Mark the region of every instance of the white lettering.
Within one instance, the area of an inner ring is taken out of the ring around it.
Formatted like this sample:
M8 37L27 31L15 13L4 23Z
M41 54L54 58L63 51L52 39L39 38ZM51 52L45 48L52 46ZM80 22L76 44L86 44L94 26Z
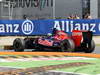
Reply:
M31 29L31 24L27 23L24 25L24 30L27 31L31 31L32 27Z
M18 33L20 31L18 30L19 24L13 24L15 25L9 24L7 24L3 25L5 24L0 24L0 33L3 32L1 33L5 32L10 33L8 32L12 33L13 32Z
M61 30L59 21L55 21L54 28L59 29L57 30Z
M24 27L24 30L27 31L27 25L25 23Z
M12 24L6 24L6 32L13 32Z
M65 26L65 21L61 21L62 23L62 29L64 32L65 28L64 30Z
M54 24L54 28L57 28L58 30L62 30L66 32L72 32L74 30L89 30L93 32L97 32L96 31L95 29L96 25L95 23L74 23L74 21L73 20L70 20L66 21L55 21ZM99 29L100 32L100 23L98 27ZM28 27L27 27L27 28L31 29ZM75 25L74 26L74 24L75 24Z
M70 21L70 27L72 33L73 30L73 21Z
M100 30L100 22L98 26L99 32Z
M30 23L29 25L28 28L29 26L29 31L32 30Z
M73 31L72 36L82 36L82 32L74 32Z
M82 25L82 29L85 30L89 30L89 24L87 23L83 23Z
M5 24L0 24L0 33L3 32L5 32L4 25Z
M66 32L69 32L69 21L66 21Z
M94 29L96 25L97 24L90 24L91 28L90 27L90 31L95 32L97 31L95 30Z
M77 23L76 25L75 23L75 28L73 29L77 30L81 30L81 27L79 23Z
M16 33L18 33L19 32L18 27L19 29L19 24L14 24L14 28L15 26L14 31Z
M29 31L29 23L26 23L26 31Z

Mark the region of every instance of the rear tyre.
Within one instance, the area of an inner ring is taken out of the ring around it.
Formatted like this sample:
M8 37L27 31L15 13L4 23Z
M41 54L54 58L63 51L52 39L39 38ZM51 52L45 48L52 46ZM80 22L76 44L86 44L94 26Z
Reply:
M88 53L92 53L93 52L95 48L95 44L93 40L91 40L91 42L86 44L85 46L87 47L83 50L86 50L83 52Z
M34 43L33 45L34 39L26 39L28 38L24 39L25 44L25 48L28 49L33 49L34 47Z
M23 39L17 38L16 38L13 43L13 47L16 52L20 52L24 51L25 47L25 41Z
M61 42L61 51L64 52L73 52L75 48L75 45L73 41L74 40L68 39L64 40Z

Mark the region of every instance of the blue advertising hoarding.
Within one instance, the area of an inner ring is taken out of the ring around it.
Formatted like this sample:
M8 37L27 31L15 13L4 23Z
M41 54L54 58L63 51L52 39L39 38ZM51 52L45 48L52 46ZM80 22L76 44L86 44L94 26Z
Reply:
M72 20L62 19L54 20L50 19L52 20L0 20L0 35L45 35L52 32L52 28L57 28L58 30L62 30L68 33L71 33L73 29L74 30L88 30L93 31L94 35L100 35L100 20L95 19L89 20L81 20L83 19L76 20Z

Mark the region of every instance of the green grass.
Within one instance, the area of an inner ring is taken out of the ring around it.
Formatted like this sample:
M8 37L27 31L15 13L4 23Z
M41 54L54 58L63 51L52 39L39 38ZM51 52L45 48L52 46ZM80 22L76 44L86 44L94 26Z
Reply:
M96 46L100 46L100 44L96 44Z
M98 63L99 62L100 64L100 60L98 59L91 59L87 60L55 60L41 61L28 61L20 62L22 61L18 62L0 62L0 66L5 66L18 67L26 68L33 67L37 67L49 65L53 65L62 64L74 62L87 62Z
M69 72L80 73L93 75L100 74L100 59L93 61L86 61L84 62L89 62L94 64L83 66L70 68L60 69L55 70L58 71Z
M0 49L4 49L4 46L0 46Z
M11 62L0 62L0 66L3 67L3 66L6 67L23 68L25 68L38 67L51 65L55 65L68 63L77 62L84 62L93 63L85 66L75 67L60 69L56 69L56 71L70 72L79 73L83 73L93 75L100 74L100 59L93 58L95 59L80 60L52 60L38 61L21 61L17 62L19 61L15 62L17 61Z
M0 62L0 66L4 67L2 66L6 67L10 67L23 68L38 67L51 65L55 65L68 63L77 62L85 62L92 63L92 64L84 66L76 67L68 68L60 69L56 69L56 71L70 72L79 73L83 73L93 75L100 74L100 59L94 58L94 59L80 60L52 60L38 61L23 61L17 62L19 61L15 62L17 61L13 62Z
M98 64L94 64L96 65L91 65L79 67L75 67L67 69L58 69L57 71L69 72L78 73L88 74L93 75L100 74L100 65Z

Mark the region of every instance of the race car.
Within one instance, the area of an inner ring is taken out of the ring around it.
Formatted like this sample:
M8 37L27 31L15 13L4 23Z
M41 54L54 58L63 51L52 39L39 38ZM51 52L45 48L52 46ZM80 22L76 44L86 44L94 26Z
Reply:
M95 44L92 38L93 36L93 35L92 31L78 30L73 30L71 34L70 35L66 33L63 31L58 30L54 29L52 35L50 36L51 35L47 36L40 36L36 38L26 38L24 39L16 38L13 43L13 47L15 51L24 51L24 49L32 49L41 50L41 51L49 49L50 50L57 50L63 52L69 52L82 51L88 53L89 53L93 52L95 48Z

